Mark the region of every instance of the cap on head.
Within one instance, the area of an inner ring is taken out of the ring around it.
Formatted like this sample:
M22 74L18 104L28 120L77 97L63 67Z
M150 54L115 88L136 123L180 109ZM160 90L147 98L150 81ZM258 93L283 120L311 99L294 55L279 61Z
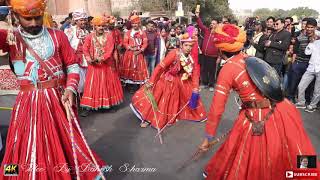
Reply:
M84 19L88 18L87 14L84 9L80 9L75 11L72 13L73 20L77 20Z

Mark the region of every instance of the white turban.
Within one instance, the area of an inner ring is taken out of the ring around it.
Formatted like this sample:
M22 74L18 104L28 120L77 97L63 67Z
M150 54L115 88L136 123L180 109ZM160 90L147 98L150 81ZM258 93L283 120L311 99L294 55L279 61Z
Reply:
M73 19L75 20L84 19L88 18L87 13L83 10L85 9L81 9L74 11L72 14Z

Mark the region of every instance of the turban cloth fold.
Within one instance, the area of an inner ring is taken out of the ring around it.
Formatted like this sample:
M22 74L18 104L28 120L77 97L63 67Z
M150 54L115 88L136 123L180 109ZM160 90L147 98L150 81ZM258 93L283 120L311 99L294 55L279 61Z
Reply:
M52 28L53 26L53 19L51 15L52 14L50 14L47 12L45 12L43 18L43 24L45 27Z
M230 52L235 52L239 51L243 48L244 44L246 41L246 35L245 31L238 27L234 25L230 24L225 24L219 26L215 29L214 40L216 47L220 49L221 51Z
M18 14L24 17L32 17L43 16L44 13L46 8L46 1L44 0L10 0L9 3L13 11Z

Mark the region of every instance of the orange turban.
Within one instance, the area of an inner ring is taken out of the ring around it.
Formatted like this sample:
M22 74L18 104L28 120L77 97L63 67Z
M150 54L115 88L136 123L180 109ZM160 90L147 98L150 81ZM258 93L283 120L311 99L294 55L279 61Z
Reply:
M223 24L225 25L221 25L216 28L215 31L214 39L216 47L223 51L228 52L235 52L240 51L243 47L246 40L246 33L240 28L234 25L230 24Z
M140 23L140 17L136 15L133 15L133 17L132 15L130 19L131 23Z
M43 16L44 12L46 8L46 1L44 0L10 0L10 6L12 6L12 10L16 13L24 17L30 17Z
M106 17L102 16L97 16L93 18L91 22L93 24L91 25L98 26L102 26L107 24L108 23L108 19Z
M194 42L197 40L195 39L191 36L190 35L189 33L185 33L185 34L180 35L180 37L179 37L181 42Z

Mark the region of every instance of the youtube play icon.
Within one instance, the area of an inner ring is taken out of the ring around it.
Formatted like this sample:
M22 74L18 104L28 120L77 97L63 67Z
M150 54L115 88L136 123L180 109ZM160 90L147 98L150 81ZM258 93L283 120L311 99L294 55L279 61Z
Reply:
M286 171L286 178L293 178L293 174L294 176L293 172L294 171Z

